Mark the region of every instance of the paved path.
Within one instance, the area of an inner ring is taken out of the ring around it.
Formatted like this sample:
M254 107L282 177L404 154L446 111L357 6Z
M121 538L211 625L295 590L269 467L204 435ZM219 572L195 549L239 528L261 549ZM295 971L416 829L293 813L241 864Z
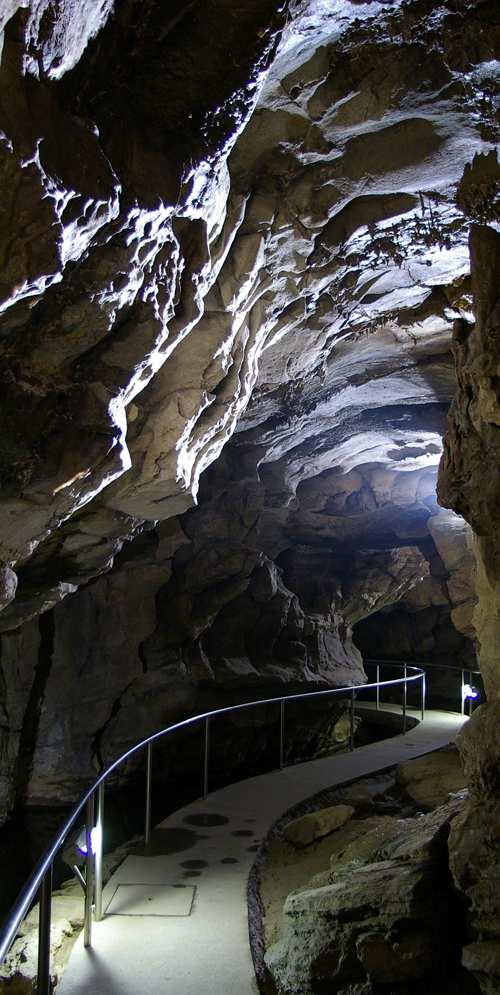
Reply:
M444 712L428 711L425 721L407 733L339 755L314 761L240 782L213 793L206 802L198 801L178 811L156 827L150 856L128 856L112 877L104 891L104 909L109 909L102 922L93 924L93 948L84 950L82 936L77 940L56 995L248 995L258 995L248 937L246 888L248 877L259 843L278 818L290 807L324 789L383 769L451 742L465 720L462 716Z

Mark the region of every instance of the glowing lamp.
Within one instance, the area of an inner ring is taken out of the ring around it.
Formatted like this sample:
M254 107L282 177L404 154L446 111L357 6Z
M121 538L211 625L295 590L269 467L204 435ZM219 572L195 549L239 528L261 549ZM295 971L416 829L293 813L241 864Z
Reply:
M470 700L478 699L480 694L479 690L475 687L469 684L463 684L463 695L464 699L472 699Z
M93 827L90 834L91 840L91 850L94 855L99 851L102 838L102 827L98 825ZM79 836L76 843L77 848L82 854L87 855L87 850L86 833L84 829Z

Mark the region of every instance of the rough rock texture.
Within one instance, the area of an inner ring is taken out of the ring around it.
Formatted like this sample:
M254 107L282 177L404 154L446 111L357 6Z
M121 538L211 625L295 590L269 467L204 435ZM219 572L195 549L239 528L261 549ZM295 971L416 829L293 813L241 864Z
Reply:
M327 991L334 995L415 992L424 988L432 993L473 992L476 988L458 962L462 943L460 913L447 870L447 837L461 817L464 807L463 798L448 802L427 815L404 819L387 816L374 816L353 820L329 838L333 848L329 870L320 873L290 893L284 903L279 935L267 950L265 961L275 987L270 989L282 995L310 995Z
M291 938L286 937L282 947L274 948L268 953L267 964L279 982L279 991L292 993L318 991L333 977L338 991L343 982L363 980L363 972L375 983L401 982L409 978L423 978L427 972L425 966L431 958L437 959L438 949L425 922L425 904L417 901L417 893L423 891L424 880L422 867L403 869L388 860L356 869L350 868L336 877L335 884L289 896L284 906L284 917L293 924ZM410 919L418 921L414 932L402 931L401 924ZM362 920L362 926L340 925L343 916L352 921ZM344 962L352 960L357 964L350 972ZM308 940L306 957L304 939L307 934ZM341 927L337 930L332 926L336 920ZM383 911L380 915L381 894L383 897ZM392 935L392 943L386 939L386 934Z
M322 545L300 533L298 546L275 521L275 508L253 507L244 498L256 491L253 484L240 495L230 485L181 519L171 519L125 547L114 570L86 587L50 612L2 636L4 688L0 695L5 710L1 794L4 811L22 797L31 803L75 797L90 775L138 739L183 715L227 700L227 693L240 699L312 683L359 683L363 678L360 655L352 643L352 626L362 617L395 601L439 572L433 589L443 589L445 572L428 531L429 509L414 496L415 487L432 498L433 478L423 483L418 474L408 474L404 488L406 504L398 505L390 492L397 474L384 474L387 499L371 500L369 511L343 513L346 499L366 500L367 479L338 474L323 478L337 496L329 514L321 513ZM399 531L372 541L381 507L393 529L397 521ZM312 491L302 497L310 530L321 515L312 510ZM422 516L416 543L411 513L417 508ZM314 488L314 502L328 499Z
M440 477L440 500L460 512L471 524L477 537L476 548L478 563L477 589L478 599L475 622L480 648L481 667L490 698L500 695L498 663L500 647L500 397L498 388L499 376L500 324L500 236L491 226L472 226L470 243L476 319L474 327L458 322L455 331L455 356L460 390L451 411ZM492 469L485 473L485 466Z
M495 4L489 0L404 0L391 4L210 0L202 5L189 2L39 0L28 7L12 2L2 9L0 144L4 197L0 213L1 425L0 626L3 632L0 678L1 806L4 815L15 802L71 798L91 773L138 737L195 708L209 687L211 703L234 689L363 682L362 658L351 637L354 624L405 599L405 609L437 630L470 635L471 594L454 518L438 512L434 486L447 410L456 386L450 347L453 322L472 319L466 205L484 222L494 183ZM476 154L476 178L465 168ZM451 649L465 654L462 638Z
M2 251L8 262L2 273L3 560L22 565L44 541L52 542L52 601L66 594L64 574L70 572L81 581L107 568L124 538L134 535L142 519L165 517L152 508L157 498L197 491L199 473L221 447L248 396L248 337L236 334L227 343L224 361L212 363L210 384L204 379L204 358L198 353L191 379L186 366L165 362L199 321L206 296L234 234L238 214L225 216L229 179L225 160L253 107L283 23L284 10L271 0L250 4L212 2L192 15L190 3L178 3L175 12L153 2L129 1L117 9L101 0L86 0L85 6L66 0L53 11L45 1L18 11L5 27L2 57L2 172L6 196L3 206ZM137 487L146 494L142 503L120 498L99 509L94 500L135 461L139 462ZM91 519L83 544L56 530L89 502ZM149 384L149 427L145 425L142 395ZM162 494L153 493L161 460ZM135 458L127 426L134 424ZM230 411L223 405L223 392L231 394ZM139 516L128 507L139 503Z
M466 780L458 752L453 745L448 748L401 764L396 770L396 781L415 802L427 809L431 809L446 802L450 792L458 792L464 789L466 785Z
M489 995L498 990L500 979L498 948L499 924L498 886L500 875L499 819L500 785L498 774L499 743L500 649L500 415L499 373L500 339L500 234L488 222L498 220L498 188L500 173L496 160L491 156L486 160L476 160L466 173L459 190L461 207L468 216L483 223L472 225L470 240L475 323L456 322L454 334L454 348L458 382L457 393L450 414L439 480L439 499L462 514L471 524L476 535L477 581L478 604L474 614L481 668L487 691L487 702L477 710L458 739L464 766L472 791L471 804L453 830L450 840L451 864L455 883L467 898L469 913L469 944L464 951L464 964L477 978L483 992Z
M287 824L283 831L286 838L289 842L297 846L305 846L333 832L345 824L353 816L355 809L350 805L337 805L308 814Z
M460 517L443 509L427 520L427 527L433 541L429 554L430 572L428 578L408 591L397 603L360 621L355 627L354 640L364 657L373 655L373 647L377 647L376 654L379 658L429 661L436 665L476 668L474 613L476 601L474 558L470 528ZM443 673L440 692L446 698L449 675ZM452 707L456 708L456 686L451 690ZM433 676L429 688L431 695L438 690Z
M437 462L442 412L453 389L448 353L451 319L466 307L468 263L462 217L453 205L454 186L474 151L489 147L491 122L479 99L488 87L494 50L488 2L468 5L396 4L393 9L337 3L318 11L296 3L278 54L264 79L286 12L268 0L252 5L212 2L200 12L181 2L175 17L152 2L141 8L141 29L135 30L139 6L131 0L120 10L89 0L75 19L68 1L49 19L43 3L17 13L6 26L2 63L5 78L4 165L13 207L6 211L6 228L16 231L4 277L5 452L4 560L21 571L18 614L7 616L5 626L65 595L76 584L108 567L119 545L147 520L165 519L190 504L203 470L216 458L235 427L246 430L245 449L255 443L276 497L292 496L304 472L368 461L392 463L405 470ZM203 58L188 58L206 36L214 40ZM17 223L21 202L32 227ZM231 49L231 70L216 56ZM71 517L85 508L76 534ZM32 253L22 249L27 230ZM240 422L254 387L252 406Z

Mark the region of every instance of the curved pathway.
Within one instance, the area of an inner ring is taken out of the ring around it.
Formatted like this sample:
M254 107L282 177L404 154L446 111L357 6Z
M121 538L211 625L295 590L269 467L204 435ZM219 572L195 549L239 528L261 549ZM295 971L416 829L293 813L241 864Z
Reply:
M231 785L179 810L155 828L148 854L127 857L113 875L104 891L103 908L108 911L102 921L93 924L92 948L84 949L82 935L78 938L56 995L258 995L248 937L247 902L247 880L260 842L284 811L322 790L373 773L445 745L453 740L466 718L455 713L428 711L425 720L407 733L345 753L297 765Z

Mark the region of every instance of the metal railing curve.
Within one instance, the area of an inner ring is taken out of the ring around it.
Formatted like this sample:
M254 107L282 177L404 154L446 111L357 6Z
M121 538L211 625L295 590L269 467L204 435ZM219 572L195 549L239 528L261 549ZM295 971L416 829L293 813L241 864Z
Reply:
M461 689L458 697L460 706L459 710L462 715L466 714L467 701L469 717L472 713L474 700L480 698L481 692L480 690L472 686L472 676L478 676L482 679L481 670L452 665L443 663L431 663L424 661L413 660L412 665L425 670L447 670L461 675ZM404 661L392 661L373 658L368 658L364 660L364 666L376 666L377 681L379 680L380 666L386 666L392 662L398 665L404 665ZM377 693L377 706L379 703L379 693Z
M77 802L50 846L38 862L11 909L0 933L0 966L5 959L25 917L38 895L39 898L39 920L37 990L38 995L51 995L50 960L50 941L53 864L81 814L85 811L85 851L86 874L79 877L84 885L84 945L90 947L92 919L102 920L102 878L104 799L105 783L113 773L135 754L146 750L145 820L144 842L149 843L151 831L152 761L153 744L159 739L196 724L204 724L203 777L203 798L207 797L209 789L210 724L217 717L265 705L279 704L279 769L285 768L285 707L287 702L330 696L349 697L349 748L354 750L355 715L354 711L357 692L375 690L376 704L380 708L380 688L402 685L402 726L405 733L407 724L407 689L409 683L421 681L421 715L425 717L426 676L423 668L400 661L364 661L377 665L377 681L350 686L302 692L236 704L195 715L170 725L137 743L106 768ZM381 667L402 669L402 677L380 680Z

